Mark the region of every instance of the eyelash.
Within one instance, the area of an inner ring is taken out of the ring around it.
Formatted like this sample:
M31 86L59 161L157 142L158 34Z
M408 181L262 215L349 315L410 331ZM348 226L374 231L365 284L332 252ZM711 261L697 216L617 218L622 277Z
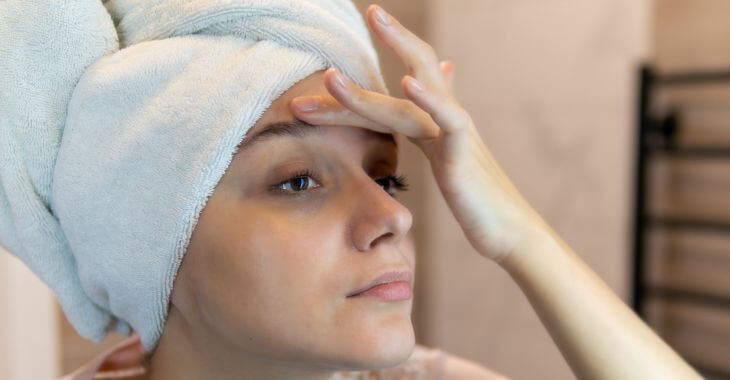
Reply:
M292 191L284 190L280 189L282 185L288 184L290 181L305 177L310 177L319 183L318 175L309 169L306 169L298 172L286 180L272 186L271 190L280 192L294 196L299 196L299 193L303 193L308 190ZM394 188L396 192L407 191L409 185L407 181L407 177L404 175L391 175L376 180L376 182L382 180L388 180L392 188ZM392 197L396 194L388 192ZM318 185L315 189L319 187Z

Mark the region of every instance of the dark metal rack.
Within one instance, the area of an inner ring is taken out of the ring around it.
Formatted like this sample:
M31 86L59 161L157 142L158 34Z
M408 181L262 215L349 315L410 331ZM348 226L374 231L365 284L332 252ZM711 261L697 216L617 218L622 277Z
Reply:
M650 285L645 281L648 243L647 232L649 228L694 230L705 231L716 231L730 234L730 221L722 222L689 218L681 218L650 214L647 200L650 196L649 163L653 158L674 157L697 159L730 159L730 147L716 147L698 148L682 147L677 144L676 137L679 127L679 112L677 108L671 109L662 117L655 116L652 106L656 90L672 87L730 85L730 71L684 72L686 73L660 74L647 65L642 65L639 71L637 120L638 131L636 141L634 202L633 213L633 248L632 291L631 305L638 315L645 319L645 302L648 297L658 297L665 300L675 300L697 304L717 306L730 309L730 298L721 297L697 292L663 288ZM706 367L698 363L690 363L707 376L730 379L730 374L723 370Z

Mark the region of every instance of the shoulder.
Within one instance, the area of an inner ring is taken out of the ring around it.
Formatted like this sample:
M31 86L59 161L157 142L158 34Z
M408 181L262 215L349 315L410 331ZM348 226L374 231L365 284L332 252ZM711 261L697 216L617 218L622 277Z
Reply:
M459 357L437 348L431 348L417 344L412 354L408 360L395 367L378 370L362 372L340 372L330 380L344 380L348 379L369 380L457 380L509 380L508 378L493 371L483 367L476 363Z

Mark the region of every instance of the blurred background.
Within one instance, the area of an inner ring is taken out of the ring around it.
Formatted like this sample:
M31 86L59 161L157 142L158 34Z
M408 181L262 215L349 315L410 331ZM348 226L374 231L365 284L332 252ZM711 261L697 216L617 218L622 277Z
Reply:
M440 57L455 62L455 94L476 123L484 141L520 191L561 236L624 301L628 303L687 360L711 379L730 379L730 111L730 2L721 0L433 0L413 1L381 0L380 4L435 48ZM438 191L427 164L416 147L403 143L401 171L409 176L412 190L400 196L414 214L413 236L418 254L414 317L419 342L476 361L514 379L566 379L575 378L520 289L502 269L478 255L469 245ZM0 379L47 379L68 373L124 337L115 334L97 346L79 336L65 319L49 290L12 256L2 253L0 257ZM396 56L378 44L383 69L392 95L403 96L398 81L407 72ZM363 12L370 1L354 1Z

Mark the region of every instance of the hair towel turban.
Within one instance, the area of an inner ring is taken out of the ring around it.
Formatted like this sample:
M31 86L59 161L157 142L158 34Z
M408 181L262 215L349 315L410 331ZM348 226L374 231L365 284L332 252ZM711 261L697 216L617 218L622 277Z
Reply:
M162 334L172 285L200 213L231 161L239 143L273 101L296 82L317 71L335 66L363 88L387 94L373 45L364 20L350 0L0 0L0 121L0 245L20 259L53 290L67 317L81 335L98 343L112 330L126 335L137 331L147 351L153 350Z

